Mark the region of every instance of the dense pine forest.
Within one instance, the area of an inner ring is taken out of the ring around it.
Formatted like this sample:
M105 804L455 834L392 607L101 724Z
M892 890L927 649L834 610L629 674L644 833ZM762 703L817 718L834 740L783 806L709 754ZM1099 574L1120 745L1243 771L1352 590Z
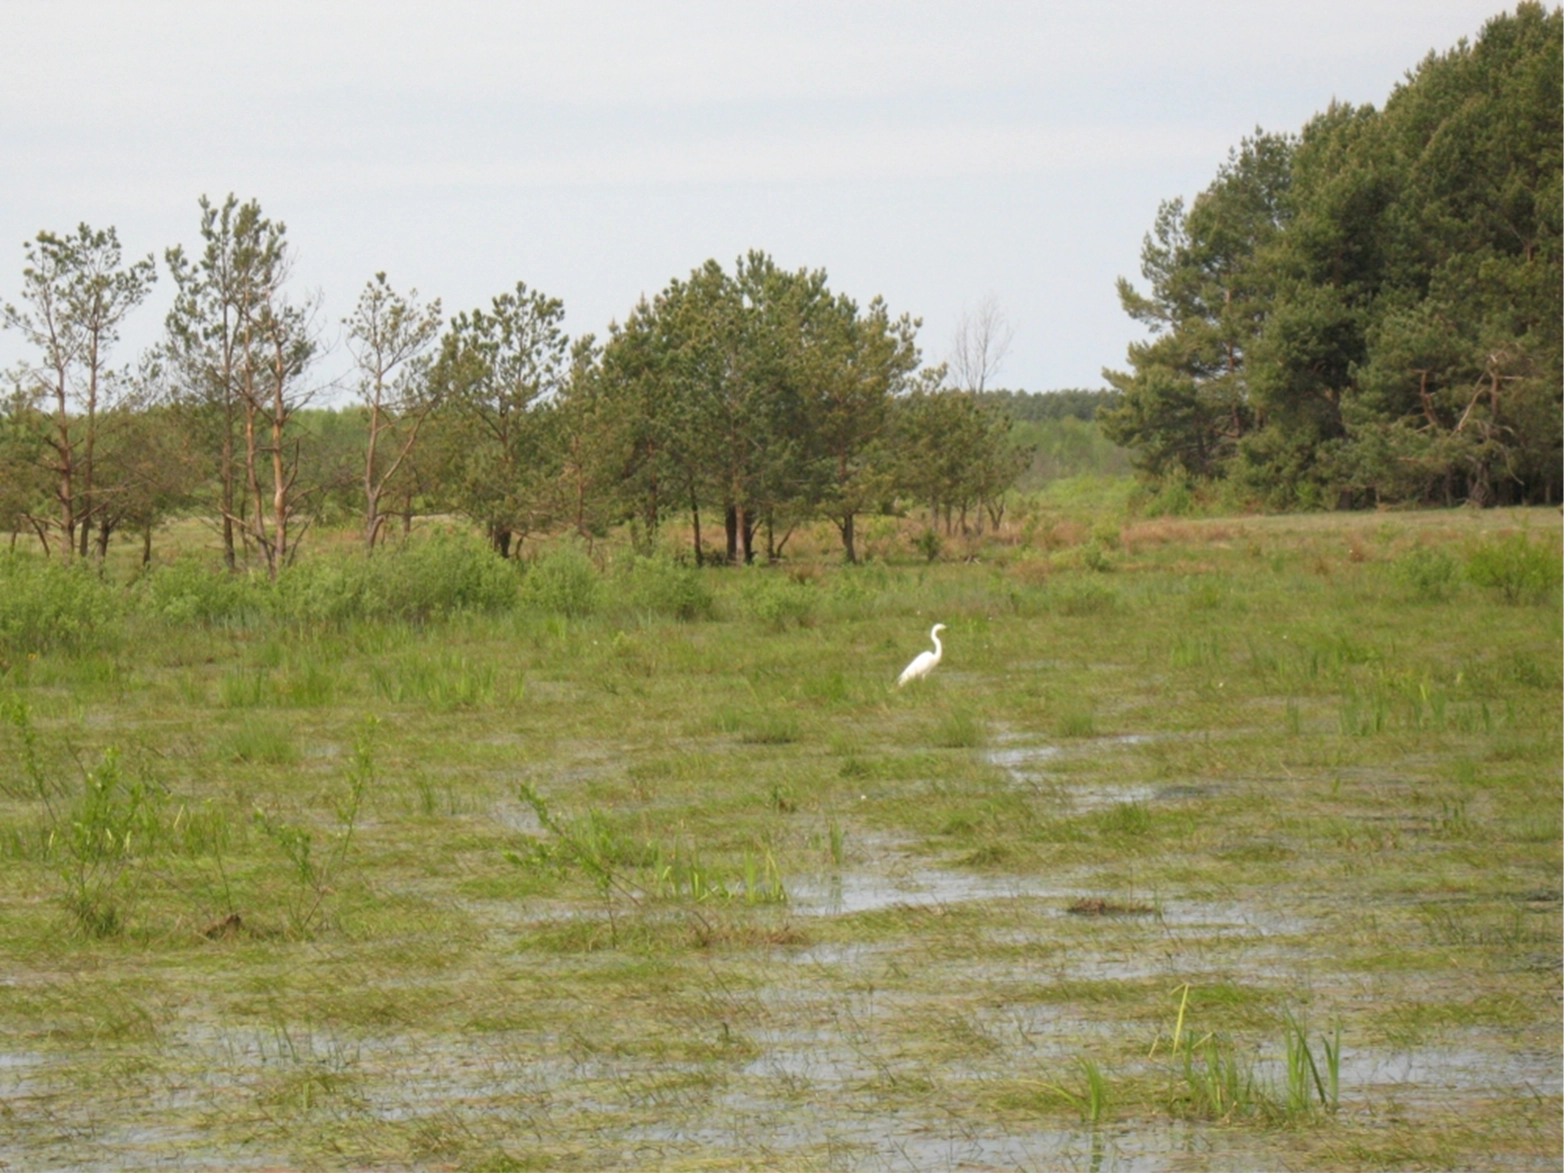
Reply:
M1365 506L1386 503L1559 503L1562 420L1562 14L1531 3L1488 22L1475 41L1426 57L1380 109L1333 104L1296 134L1255 133L1231 153L1212 184L1191 202L1166 201L1142 250L1145 291L1121 280L1121 302L1155 337L1130 349L1128 371L1105 373L1125 402L1102 418L1111 438L1136 450L1139 466L1161 480L1231 483L1231 493L1273 507Z

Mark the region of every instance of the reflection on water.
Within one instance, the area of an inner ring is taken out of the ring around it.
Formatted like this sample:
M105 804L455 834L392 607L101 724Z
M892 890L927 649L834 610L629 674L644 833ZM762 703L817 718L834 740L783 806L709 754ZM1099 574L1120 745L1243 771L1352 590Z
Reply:
M790 883L790 908L801 914L827 916L849 914L901 906L942 906L965 902L1022 897L1059 896L1059 892L1017 877L991 877L944 870L911 869L890 875L865 871L845 871Z
M1090 757L1132 748L1152 741L1151 736L1132 734L1080 740L1066 745L1045 744L1019 745L1014 741L983 751L983 758L989 763L1004 770L1014 784L1034 787L1047 780L1060 784L1060 780L1051 773L1049 765L1067 758ZM1208 789L1159 787L1152 784L1108 783L1062 787L1063 796L1075 811L1086 812L1107 808L1120 803L1142 803L1157 799L1188 798L1208 793Z

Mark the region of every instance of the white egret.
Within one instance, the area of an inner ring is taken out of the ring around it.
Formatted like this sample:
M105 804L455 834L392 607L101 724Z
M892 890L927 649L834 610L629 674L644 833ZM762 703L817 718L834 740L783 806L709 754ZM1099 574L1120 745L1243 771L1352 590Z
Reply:
M943 648L938 634L946 628L945 624L937 623L932 628L930 635L935 650L922 652L903 670L895 685L899 688L909 682L926 676L934 670L941 660Z

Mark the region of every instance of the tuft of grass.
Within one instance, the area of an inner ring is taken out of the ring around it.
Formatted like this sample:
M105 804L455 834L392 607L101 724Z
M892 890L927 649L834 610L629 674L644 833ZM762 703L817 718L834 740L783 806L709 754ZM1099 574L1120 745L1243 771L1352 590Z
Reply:
M220 738L218 745L223 758L235 761L259 765L290 766L299 763L300 753L291 727L282 721L247 715Z
M936 725L931 737L934 746L951 749L972 748L984 745L984 724L970 711L963 709L953 709L944 714Z
M1336 1113L1339 1106L1339 1086L1341 1051L1341 1025L1334 1025L1331 1038L1321 1037L1322 1062L1319 1066L1310 1044L1307 1023L1303 1015L1288 1013L1285 1019L1286 1076L1287 1088L1285 1103L1290 1118L1308 1117L1318 1106L1329 1113Z
M1055 715L1050 731L1056 738L1089 738L1097 734L1094 715L1092 708L1068 708Z
M1121 607L1121 597L1114 588L1092 581L1083 580L1067 583L1051 589L1050 600L1053 608L1063 615L1071 617L1089 617L1100 616L1114 612ZM1101 556L1107 570L1107 556ZM1097 547L1090 545L1088 549L1098 551Z
M1131 838L1145 837L1153 830L1153 817L1146 804L1133 801L1129 802L1117 802L1098 817L1098 828L1104 835Z

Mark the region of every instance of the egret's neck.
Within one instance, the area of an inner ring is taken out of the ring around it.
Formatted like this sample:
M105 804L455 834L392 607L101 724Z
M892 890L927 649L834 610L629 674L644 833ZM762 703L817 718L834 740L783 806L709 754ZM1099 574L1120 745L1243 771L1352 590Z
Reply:
M941 657L943 651L940 637L938 631L932 630L931 637L935 647L935 653L937 658Z

